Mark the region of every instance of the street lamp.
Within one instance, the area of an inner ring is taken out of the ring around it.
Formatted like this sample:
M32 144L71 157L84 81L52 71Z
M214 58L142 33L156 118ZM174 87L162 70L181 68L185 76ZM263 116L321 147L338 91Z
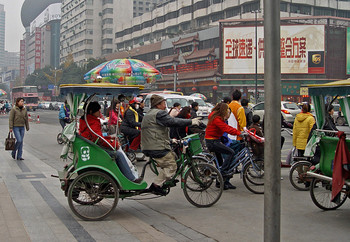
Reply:
M259 9L257 10L255 10L251 12L255 14L255 103L259 102L258 101L258 78L257 61L257 51L258 47L257 34L257 14L261 12L261 10Z

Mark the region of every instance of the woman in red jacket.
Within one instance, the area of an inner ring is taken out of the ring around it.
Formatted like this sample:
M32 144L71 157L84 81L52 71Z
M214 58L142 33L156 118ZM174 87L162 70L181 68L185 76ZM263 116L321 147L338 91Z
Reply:
M111 150L109 153L115 156L116 162L119 168L124 175L126 177L130 180L136 183L139 183L143 180L140 178L136 178L133 174L123 153L118 151L119 145L116 139L112 137L106 136L104 138L101 129L101 124L99 118L101 114L100 113L101 105L97 102L91 102L87 108L86 121L84 115L80 120L80 125L79 127L80 135L93 142L97 142L97 144ZM91 130L87 127L87 122L91 129ZM106 141L105 141L99 137L103 137ZM111 146L115 148L115 150L112 149Z
M211 113L208 118L208 124L206 130L205 137L207 146L209 150L215 152L217 158L220 164L222 164L221 168L221 172L224 178L224 190L231 189L235 189L236 187L232 185L229 181L230 178L227 173L231 163L233 160L235 155L235 151L222 143L220 139L225 132L232 135L240 135L240 131L230 126L224 121L228 119L230 113L230 109L226 103L218 103L213 109ZM223 163L222 158L221 154L227 154L226 158Z

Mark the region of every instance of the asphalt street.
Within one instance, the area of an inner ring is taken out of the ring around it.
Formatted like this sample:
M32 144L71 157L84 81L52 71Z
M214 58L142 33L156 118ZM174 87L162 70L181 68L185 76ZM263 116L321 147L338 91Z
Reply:
M253 194L246 189L239 174L236 174L231 181L238 189L225 191L219 202L212 207L201 209L194 207L186 200L180 187L173 188L168 196L156 199L142 200L120 200L114 213L104 221L92 222L81 221L70 211L67 200L60 188L59 180L49 177L61 170L64 164L59 158L62 147L56 143L56 137L60 130L60 126L57 119L58 111L39 111L30 113L40 117L40 124L31 123L29 132L25 134L23 162L14 161L8 152L4 151L3 144L8 131L8 115L0 116L0 132L2 143L0 159L0 174L19 213L31 241L157 241L263 241L263 195ZM290 184L288 178L289 168L281 168L281 195L281 241L347 241L350 222L350 205L348 201L338 210L325 212L316 207L311 200L309 192L296 191ZM292 145L291 136L285 133L286 141L282 150L283 161ZM153 178L152 172L146 172L146 181L150 184ZM144 162L138 162L137 166L141 171ZM341 129L348 130L348 126Z

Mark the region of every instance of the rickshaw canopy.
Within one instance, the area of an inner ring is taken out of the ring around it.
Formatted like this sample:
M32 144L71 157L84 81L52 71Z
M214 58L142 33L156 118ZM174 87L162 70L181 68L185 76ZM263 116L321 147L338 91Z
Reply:
M77 94L81 94L83 93L89 95L89 94L108 95L116 95L123 94L127 96L130 95L135 95L139 94L139 91L144 89L144 86L140 85L124 85L109 83L88 83L86 84L64 84L60 85L60 94L62 95L66 95L69 93Z
M339 101L341 108L347 122L349 123L350 117L350 97L347 96L350 95L350 77L349 79L336 81L322 84L316 84L308 85L308 91L313 103L315 107L316 119L316 124L319 129L323 128L325 121L325 115L326 113L324 100L327 95L332 96L336 96L336 95L340 96Z

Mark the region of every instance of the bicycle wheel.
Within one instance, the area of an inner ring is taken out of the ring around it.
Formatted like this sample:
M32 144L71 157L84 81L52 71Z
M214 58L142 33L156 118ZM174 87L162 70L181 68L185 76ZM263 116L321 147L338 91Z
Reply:
M62 133L59 133L57 136L57 143L61 145L62 143L63 145L63 141L64 142L62 137Z
M197 207L209 207L216 203L220 198L222 194L224 185L223 184L223 179L218 169L211 165L203 163L198 164L193 166L185 173L183 182L184 182L183 192L187 200L193 205Z
M334 210L340 207L345 201L347 197L346 193L342 191L340 194L340 199L338 203L332 202L331 203L332 191L332 186L331 182L322 180L314 177L311 183L310 193L312 200L317 207L324 210Z
M137 160L136 157L136 153L133 151L128 150L130 151L126 152L125 152L130 161L134 164L135 164Z
M264 192L264 163L265 162L257 160L259 161L251 161L244 165L243 170L243 182L247 189L252 192L256 194L263 194Z
M310 189L311 178L307 177L307 172L312 165L310 162L304 161L300 161L295 163L294 164L291 168L289 174L289 179L292 186L298 190L302 191L306 191Z
M68 202L71 209L75 215L84 220L101 220L105 218L113 211L117 204L119 197L119 190L115 181L108 175L104 173L97 171L89 171L79 175L79 176L75 178L69 187L68 194Z

